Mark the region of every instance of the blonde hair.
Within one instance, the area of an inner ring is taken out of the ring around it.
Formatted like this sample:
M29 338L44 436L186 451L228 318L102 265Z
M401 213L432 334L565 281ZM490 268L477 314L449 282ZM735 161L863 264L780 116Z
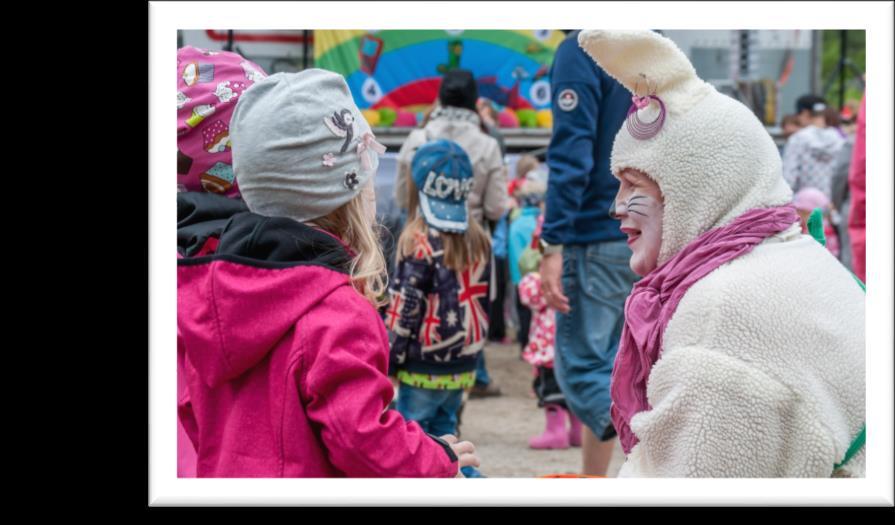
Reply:
M375 222L371 224L366 213L361 192L351 200L326 216L308 221L340 237L353 250L349 273L349 279L353 287L375 307L379 307L387 303L386 296L388 279L385 261L377 233L381 229Z
M468 227L466 233L457 233L439 232L443 242L443 258L445 266L452 270L462 271L472 263L490 258L490 241L482 226L468 213ZM419 199L417 187L411 178L408 187L408 215L407 222L398 240L396 255L396 263L414 254L417 248L417 235L428 235L429 227L423 217L419 215Z

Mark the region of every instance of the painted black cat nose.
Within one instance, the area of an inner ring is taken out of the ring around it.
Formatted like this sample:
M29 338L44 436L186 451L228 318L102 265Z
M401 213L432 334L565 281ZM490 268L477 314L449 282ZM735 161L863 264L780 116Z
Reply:
M613 219L618 220L620 219L616 212L616 205L614 200L613 200L610 208L608 213L609 217Z

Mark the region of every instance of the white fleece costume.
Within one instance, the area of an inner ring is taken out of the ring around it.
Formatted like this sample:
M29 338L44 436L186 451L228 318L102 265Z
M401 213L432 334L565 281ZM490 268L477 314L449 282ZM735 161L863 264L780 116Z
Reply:
M865 295L848 271L819 243L801 233L798 224L765 241L750 252L718 268L689 289L664 331L662 354L651 371L646 392L651 409L635 415L630 424L639 441L628 456L618 476L673 477L829 477L840 461L865 420ZM686 56L668 39L650 31L582 31L578 42L608 74L642 96L647 89L662 99L667 111L663 129L651 140L634 139L624 125L615 138L611 162L613 174L630 167L644 172L657 182L664 197L663 236L658 263L662 264L702 233L727 224L749 209L782 205L792 201L792 192L782 177L780 156L769 134L748 108L699 79ZM863 449L836 476L864 476L865 460ZM640 111L643 122L654 120L655 104Z

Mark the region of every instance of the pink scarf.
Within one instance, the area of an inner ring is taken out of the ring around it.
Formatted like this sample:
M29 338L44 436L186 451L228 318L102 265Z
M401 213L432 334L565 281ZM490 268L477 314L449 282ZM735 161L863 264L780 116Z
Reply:
M612 420L626 455L639 442L629 426L631 418L639 412L650 409L646 393L647 381L652 368L660 355L663 333L679 302L691 286L721 265L745 254L767 238L784 230L798 222L799 218L792 204L778 207L754 209L739 216L729 225L706 232L690 243L672 258L637 282L625 303L625 322L611 379Z

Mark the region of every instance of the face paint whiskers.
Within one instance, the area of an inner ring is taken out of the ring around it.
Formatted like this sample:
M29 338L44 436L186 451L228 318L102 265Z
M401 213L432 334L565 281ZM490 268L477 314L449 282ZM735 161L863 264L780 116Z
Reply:
M634 195L625 202L625 206L628 211L643 216L648 217L648 215L631 208L638 206L647 206L642 202L633 202L637 199L643 199L647 197L643 195Z

